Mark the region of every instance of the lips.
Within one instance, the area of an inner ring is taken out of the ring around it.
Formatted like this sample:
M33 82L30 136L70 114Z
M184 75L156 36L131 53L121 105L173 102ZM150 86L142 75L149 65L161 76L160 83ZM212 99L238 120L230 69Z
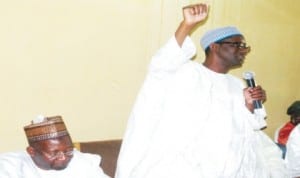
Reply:
M245 56L243 55L238 55L237 60L239 63L239 64L243 64L245 59Z

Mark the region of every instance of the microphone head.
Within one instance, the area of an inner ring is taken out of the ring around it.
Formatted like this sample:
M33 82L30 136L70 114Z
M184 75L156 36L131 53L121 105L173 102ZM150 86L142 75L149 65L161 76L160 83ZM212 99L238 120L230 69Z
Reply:
M247 71L243 73L243 78L247 80L253 79L255 75L254 72L250 71Z

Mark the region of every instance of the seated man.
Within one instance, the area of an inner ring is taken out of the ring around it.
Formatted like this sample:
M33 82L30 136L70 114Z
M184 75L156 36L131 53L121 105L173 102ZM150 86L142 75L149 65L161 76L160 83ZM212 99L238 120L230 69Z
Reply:
M292 103L287 110L287 113L290 117L290 121L281 126L276 130L274 138L275 142L280 148L282 151L282 157L285 158L286 148L286 144L288 139L291 132L300 122L300 101L296 101Z
M97 155L82 153L74 149L71 138L63 121L61 116L55 116L51 117L39 117L29 125L24 127L25 132L28 140L29 145L27 148L27 152L16 152L0 154L0 169L1 167L0 176L2 178L68 178L74 178L78 177L83 178L109 178L99 166L101 158Z

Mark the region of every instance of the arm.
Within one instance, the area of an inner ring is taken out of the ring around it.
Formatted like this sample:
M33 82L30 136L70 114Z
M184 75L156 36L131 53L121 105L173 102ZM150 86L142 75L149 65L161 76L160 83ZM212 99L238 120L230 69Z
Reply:
M183 15L184 19L183 20L180 24L178 28L175 33L175 37L179 46L183 46L182 45L185 39L193 29L196 25L205 20L208 14L208 5L206 4L201 4L203 3L200 4L190 5L183 8Z
M206 19L208 12L208 5L204 4L198 4L187 6L183 8L183 12L184 20L180 24L176 31L174 36L153 56L151 62L149 66L150 71L154 71L158 76L158 74L164 76L165 72L169 73L170 71L174 71L178 69L178 67L187 62L194 56L196 52L196 48L192 42L192 41L188 36L195 26Z

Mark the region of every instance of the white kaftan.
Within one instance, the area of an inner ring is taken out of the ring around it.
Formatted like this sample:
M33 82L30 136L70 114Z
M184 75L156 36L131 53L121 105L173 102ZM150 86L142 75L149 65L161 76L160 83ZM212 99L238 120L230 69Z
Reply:
M62 170L43 170L37 167L28 153L24 151L22 152L16 152L6 153L0 154L0 178L109 178L102 170L99 166L101 160L100 156L86 153L82 153L78 151L74 150L74 155L69 164L68 163L68 167Z
M284 164L279 150L273 142L260 129L265 126L264 118L256 117L245 106L245 99L243 93L244 84L241 80L229 74L222 74L213 72L202 65L190 60L195 53L196 49L190 38L186 38L180 49L174 36L152 59L146 79L137 99L129 120L120 153L117 167L116 178L248 178L257 178L284 177Z
M286 154L285 161L287 165L288 170L290 177L294 178L295 177L300 177L300 124L298 124L291 132L288 139L286 146Z

